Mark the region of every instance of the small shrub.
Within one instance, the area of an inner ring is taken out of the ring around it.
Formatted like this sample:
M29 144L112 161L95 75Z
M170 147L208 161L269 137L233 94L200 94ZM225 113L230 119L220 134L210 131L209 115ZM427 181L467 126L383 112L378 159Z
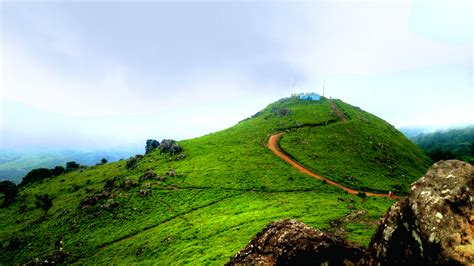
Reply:
M290 109L286 108L274 108L276 107L272 108L272 111L276 116L281 117L287 116L291 113Z
M43 212L44 216L47 216L48 212L48 211L53 205L52 198L47 194L43 194L45 195L35 195L36 200L35 204L37 208L41 209Z
M72 186L72 191L75 192L79 190L80 188L80 186L74 183Z
M129 158L126 163L126 168L129 169L135 167L138 162L143 156L141 155L137 155L133 157L131 157Z
M363 199L367 197L366 193L361 191L359 191L357 195L358 197L363 198Z

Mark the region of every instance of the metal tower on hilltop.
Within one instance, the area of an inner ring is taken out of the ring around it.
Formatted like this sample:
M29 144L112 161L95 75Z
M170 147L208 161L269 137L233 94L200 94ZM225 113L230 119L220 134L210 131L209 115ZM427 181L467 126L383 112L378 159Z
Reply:
M323 82L323 95L322 95L324 98L325 94L325 79Z

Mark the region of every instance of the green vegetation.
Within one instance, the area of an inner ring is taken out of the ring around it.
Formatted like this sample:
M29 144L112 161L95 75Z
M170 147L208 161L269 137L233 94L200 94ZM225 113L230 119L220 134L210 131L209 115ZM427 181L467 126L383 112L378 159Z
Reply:
M20 189L17 201L0 211L0 263L22 263L60 253L67 263L131 263L136 262L170 264L222 264L245 245L252 237L270 222L285 218L294 218L320 229L329 230L331 222L359 210L364 210L363 220L355 220L344 224L349 238L363 244L368 243L378 220L393 201L385 198L362 198L348 194L337 188L300 172L276 156L266 146L269 136L281 130L291 130L284 138L295 136L300 132L323 130L328 127L335 133L334 127L352 122L338 122L338 118L331 110L329 101L324 98L321 102L305 101L292 98L277 101L255 115L226 130L196 138L179 142L180 152L161 153L159 148L151 150L144 156L137 156L132 159L99 165L30 183ZM405 169L412 175L425 172L424 160L408 163L412 151L423 156L410 142L400 138L402 150L390 149L399 160L391 161L392 166ZM384 176L386 168L375 168L371 171L383 171L383 174L372 174L373 184L386 184L385 179L394 180L404 186L413 178L401 179L399 175ZM45 194L53 201L45 218L42 209L36 208L37 196ZM383 136L399 136L397 132L387 124L379 123L372 133ZM347 114L354 120L362 112L347 105ZM354 138L365 132L356 125L352 129ZM317 145L329 145L334 138L327 138ZM64 250L59 252L58 241L64 241ZM372 153L370 146L361 152ZM334 162L326 161L328 168ZM170 142L171 148L177 146Z
M280 142L281 148L303 165L315 172L349 187L364 191L383 192L394 191L398 194L405 193L407 189L407 185L422 176L430 165L430 161L424 153L392 126L379 118L339 100L334 100L338 108L343 111L348 118L347 121L335 123L326 126L310 127L303 127L295 129L283 136Z
M15 200L18 194L18 188L15 183L12 182L8 180L4 181L1 181L0 184L0 193L3 193L4 198L3 199L3 206L5 207L13 203Z
M81 166L75 162L71 161L66 163L66 168L65 168L61 166L57 166L51 169L45 168L39 168L31 170L26 176L24 176L19 186L24 186L29 184L46 178L50 178L54 176L58 176L64 174L64 173L73 171L79 169ZM81 167L85 169L85 166Z
M474 126L470 126L462 129L455 129L444 131L440 131L432 133L422 134L412 138L412 141L419 146L435 161L453 159L463 160L472 164L474 163Z
M105 150L92 150L88 151L65 149L66 150L43 149L39 150L27 149L22 149L24 150L2 148L0 151L0 180L10 180L18 184L25 175L31 170L39 168L51 168L58 165L65 165L66 162L71 161L75 161L82 165L88 165L88 166L97 164L102 158L106 158L110 162L117 161L122 158L126 158L138 152L138 150L134 148L109 149Z

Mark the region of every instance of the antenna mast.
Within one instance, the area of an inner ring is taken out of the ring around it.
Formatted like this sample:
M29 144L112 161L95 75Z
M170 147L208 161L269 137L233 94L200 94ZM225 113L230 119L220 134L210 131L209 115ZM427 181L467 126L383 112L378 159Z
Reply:
M323 82L323 98L325 95L325 79Z

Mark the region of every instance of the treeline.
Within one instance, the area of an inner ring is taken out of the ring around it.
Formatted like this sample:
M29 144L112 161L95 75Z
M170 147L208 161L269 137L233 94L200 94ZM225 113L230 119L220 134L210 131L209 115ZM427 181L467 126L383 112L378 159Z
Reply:
M3 207L8 206L14 202L18 194L20 188L32 183L48 178L62 175L69 172L84 168L87 166L82 166L74 161L66 162L66 167L61 166L57 166L53 168L37 168L32 170L25 175L19 185L17 185L13 182L9 180L5 180L0 182L0 194L3 193ZM50 206L46 202L50 200L47 194L42 197L44 198L37 198L41 206ZM107 163L107 161L104 157L99 164L103 164Z
M435 161L451 159L458 159L474 164L474 126L470 126L462 129L455 129L444 131L440 131L432 133L421 134L412 138L413 142L420 147Z

